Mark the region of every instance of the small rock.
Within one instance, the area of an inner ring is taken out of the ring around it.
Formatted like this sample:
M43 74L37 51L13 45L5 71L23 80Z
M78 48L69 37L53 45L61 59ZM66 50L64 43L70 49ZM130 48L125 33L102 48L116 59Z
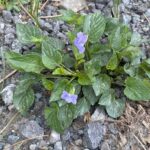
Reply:
M67 9L70 9L76 12L83 9L83 8L87 7L86 2L85 0L61 0L61 5Z
M30 150L36 150L37 146L36 144L32 144L29 146Z
M5 34L13 33L14 35L16 33L15 28L14 28L11 26L7 25L6 29L5 30Z
M5 144L0 142L0 150L3 150L4 146L4 145Z
M6 34L5 37L5 44L11 44L13 41L15 37L13 33L8 33L10 34Z
M37 122L33 120L30 121L27 121L26 123L21 126L20 130L22 135L27 138L31 138L39 136L41 136L41 139L44 134L44 132L43 128L41 128Z
M86 146L91 149L96 149L99 145L100 143L103 139L104 134L105 130L105 126L98 122L92 122L88 124L85 129L85 134L84 138Z
M60 134L56 132L53 130L52 131L50 137L50 143L52 144L58 142L56 141L60 141Z
M13 150L12 146L9 144L7 144L5 145L3 150Z
M11 12L6 10L3 10L2 15L5 21L11 23L13 17L12 16Z
M146 13L144 14L148 17L150 17L150 9L147 9Z
M71 131L67 130L63 133L62 137L63 141L68 141L69 140L71 135L70 136L70 132Z
M131 20L131 16L126 14L123 14L123 20L124 24L129 24Z
M15 52L19 53L20 52L22 48L22 45L17 39L13 41L12 46L12 50Z
M1 93L2 94L2 98L4 102L7 106L11 104L12 104L13 98L13 92L15 88L15 85L14 84L10 84L4 88Z
M110 150L110 148L107 142L103 142L101 145L101 148L99 149L104 150Z
M75 141L75 144L78 146L82 145L82 139L79 139Z
M42 149L47 150L47 146L48 146L47 142L43 140L41 140L38 144L38 148Z
M96 109L92 115L91 117L91 121L95 122L93 121L99 121L104 122L105 118L106 118L106 114L103 108L101 107L100 107L96 108Z
M42 94L40 93L36 93L35 96L36 97L36 101L38 101L42 98Z
M112 134L118 134L119 131L118 130L114 123L110 123L109 125L108 123L108 128Z
M62 142L56 142L54 146L54 150L63 150L62 146Z
M3 30L5 26L6 25L2 22L0 22L0 29L2 29Z
M9 135L7 140L9 144L13 144L16 143L19 139L19 137L15 135Z
M43 27L47 32L48 30L48 32L53 30L53 28L51 24L47 22L45 23L44 23Z
M128 4L129 6L130 0L122 0L122 2L127 6Z

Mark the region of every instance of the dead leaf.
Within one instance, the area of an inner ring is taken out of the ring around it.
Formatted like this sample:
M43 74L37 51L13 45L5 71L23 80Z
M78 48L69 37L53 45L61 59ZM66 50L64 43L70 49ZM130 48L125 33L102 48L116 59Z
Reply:
M84 114L84 122L90 122L91 120L91 116L90 112L88 112Z
M127 140L125 136L120 133L119 134L121 141L121 143L120 144L122 148L127 142Z

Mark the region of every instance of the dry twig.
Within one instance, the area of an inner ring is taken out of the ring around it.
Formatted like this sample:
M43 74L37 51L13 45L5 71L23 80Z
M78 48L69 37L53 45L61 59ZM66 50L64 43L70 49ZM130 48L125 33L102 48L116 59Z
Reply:
M16 70L14 70L11 72L2 79L0 81L0 85L2 83L7 79L13 75L18 71Z
M38 18L45 19L49 19L53 18L60 17L63 15L61 14L59 15L47 16L41 16Z
M41 6L40 11L42 11L45 7L49 0L46 0L44 4Z
M132 135L135 137L136 141L137 140L144 150L147 150L143 144L135 134Z
M10 125L17 116L18 116L19 112L17 112L7 124L0 132L1 135Z

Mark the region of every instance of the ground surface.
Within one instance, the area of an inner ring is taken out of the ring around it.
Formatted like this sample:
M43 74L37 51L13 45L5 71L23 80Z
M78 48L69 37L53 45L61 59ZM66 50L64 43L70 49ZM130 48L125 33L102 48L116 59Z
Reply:
M93 114L89 123L84 123L82 117L75 120L70 128L61 136L53 131L52 131L46 127L41 110L42 107L44 107L44 103L47 99L46 94L41 88L37 86L36 100L37 102L33 107L31 111L31 115L24 118L17 114L12 105L7 106L3 103L1 98L0 105L0 150L38 150L76 150L90 150L94 149L109 150L150 150L150 103L134 103L128 102L126 105L126 110L123 116L116 120L114 120L108 117L103 108L97 108ZM120 7L121 9L121 14L123 22L130 25L133 30L138 32L142 35L143 41L141 47L143 52L150 56L150 22L148 22L150 18L150 0L124 0ZM7 75L11 71L4 62L3 55L4 51L10 49L17 52L28 51L30 47L22 45L19 42L16 38L15 23L27 21L24 13L22 11L20 14L4 10L0 14L0 78L4 77L4 71ZM65 34L69 27L61 21L56 21L48 19L41 19L40 23L45 34L60 38L67 42ZM111 16L112 0L96 0L96 2L88 2L88 10L82 10L81 13L86 12L94 12L101 11L104 15ZM41 13L42 16L52 15L56 15L59 8L56 3L50 2ZM19 75L15 74L5 82L4 86L1 85L1 90L2 88L9 85L8 89L12 89L16 83ZM9 124L10 119L14 121ZM30 19L28 22L33 23Z

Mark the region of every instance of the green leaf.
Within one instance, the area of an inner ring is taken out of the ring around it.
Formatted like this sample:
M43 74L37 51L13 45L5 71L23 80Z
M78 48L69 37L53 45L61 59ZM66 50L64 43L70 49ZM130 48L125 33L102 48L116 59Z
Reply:
M134 101L149 101L150 99L150 81L145 79L142 80L142 79L132 77L128 77L125 82L126 86L125 91L124 89L124 94L130 99Z
M52 128L56 131L60 133L63 132L64 128L63 130L62 124L61 126L59 119L58 121L58 116L59 106L58 108L57 104L51 104L51 107L46 107L44 111L44 114L47 125Z
M42 59L43 63L45 66L46 67L50 69L54 69L59 66L62 62L62 57L60 53L56 48L52 46L50 40L49 42L47 41L43 41L42 44Z
M61 68L57 68L51 73L54 75L64 75L64 76L68 75L72 75L72 73L62 67Z
M91 14L86 16L85 19L83 31L87 34L88 34L89 40L90 42L95 43L98 41L99 41L100 37L103 35L105 28L106 23L104 17L99 13L94 13L96 14Z
M88 112L90 108L90 103L85 99L87 98L82 98L80 99L79 99L76 105L76 109L74 117L77 118L79 116L85 115L83 114L87 112Z
M120 58L126 57L127 58L132 61L134 59L138 57L141 57L142 53L139 47L136 47L130 46L128 47L121 52L119 54Z
M109 38L110 44L112 48L112 49L118 51L116 50L121 50L122 45L121 44L122 40L120 39L122 38L121 35L121 28L119 27L117 28L114 30L113 30L112 34L110 34Z
M60 108L58 113L58 117L59 121L63 128L63 130L64 130L70 126L74 118L75 108L75 106L71 104L67 104L61 107Z
M118 58L116 53L114 53L110 59L106 67L108 70L115 70L117 68L118 64Z
M79 18L79 14L78 14L71 10L59 10L59 12L60 12L62 16L61 16L58 18L68 23L76 23L78 18Z
M47 43L51 45L51 49L52 48L56 50L63 50L64 46L65 48L65 43L59 39L52 37L46 36L44 39Z
M43 85L46 89L51 91L52 90L54 86L54 82L49 80L45 78L42 78L42 83Z
M99 100L99 104L101 105L108 106L106 105L111 105L112 101L116 100L115 99L115 91L112 89L108 89L110 90L105 91L102 95Z
M82 72L78 72L80 73L77 73L78 79L78 83L81 85L91 85L91 81L89 77L88 77L86 73Z
M85 56L85 54L83 53L79 53L79 51L74 45L72 46L74 57L75 55L75 59L78 61L84 58Z
M48 125L49 126L56 131L60 133L61 133L67 128L70 126L74 118L75 107L72 105L67 104L59 108L57 104L51 104L51 107L47 107L45 110L44 115L45 113L45 118Z
M142 38L141 40L141 35L137 32L133 32L130 43L130 45L137 46L139 46L141 44Z
M92 84L94 91L96 96L98 96L104 92L104 91L109 90L111 82L110 77L108 75L104 74L100 74L100 75L96 77L94 82Z
M92 105L94 105L97 101L99 97L96 96L92 87L90 86L83 86L82 90L83 92L83 94L87 101Z
M40 55L36 53L32 53L24 55L19 54L14 52L6 52L5 54L7 61L11 66L13 68L21 71L30 72L39 73L44 69L44 65L42 64L41 57Z
M84 69L89 78L92 80L93 76L100 73L101 69L101 66L99 64L99 60L95 59L91 59L91 60L84 63Z
M128 27L124 25L120 26L119 26L112 31L112 32L109 36L109 41L111 48L115 51L120 51L124 48L128 46L128 37L129 39L128 35L130 32Z
M61 95L63 91L64 90L65 90L67 85L69 81L66 79L61 79L63 80L58 80L54 83L54 87L51 94L50 101L50 102L57 101L61 99Z
M17 36L20 42L24 44L38 43L42 41L43 39L42 33L40 29L34 26L26 24L22 24L18 23L16 26L16 28Z
M142 68L147 76L150 78L150 58L146 60L145 60L140 64L140 68Z
M14 93L13 99L13 103L16 108L20 113L25 114L33 104L34 102L34 92L31 87L32 81L32 79L28 80L30 79L23 79L25 80L21 80L17 86Z
M109 116L114 117L112 118L116 118L122 115L124 111L125 107L125 101L121 99L116 99L118 100L113 100L110 105L108 105L106 106L106 110Z
M112 52L98 52L100 53L95 53L92 57L92 59L95 59L93 60L99 64L96 65L100 66L99 65L102 67L107 65L109 60L110 60L111 56L112 56Z
M68 54L67 53L63 55L63 63L67 68L71 68L74 67L75 61L75 59Z

